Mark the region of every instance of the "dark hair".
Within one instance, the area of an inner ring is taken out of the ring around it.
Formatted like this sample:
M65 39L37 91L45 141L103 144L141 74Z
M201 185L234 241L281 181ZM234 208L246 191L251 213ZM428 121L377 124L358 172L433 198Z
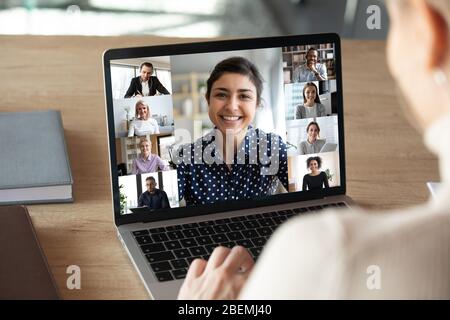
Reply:
M309 157L307 160L307 168L309 168L311 161L317 161L319 170L321 168L322 160L320 157L316 156L317 157Z
M311 51L315 51L318 52L318 50L314 47L312 47L308 49L306 54L306 58L308 56Z
M317 128L320 134L320 128L317 122L313 121L309 123L306 129L306 132L308 132L311 125L315 125Z
M146 181L151 180L153 180L156 184L156 181L154 177L152 176L150 176L146 178Z
M319 92L317 87L313 82L309 82L305 84L303 90L303 95L304 103L306 103L306 101L305 92L308 87L314 87L316 90L316 96L314 102L317 103L321 103L319 95Z
M144 66L145 66L149 68L152 68L152 70L154 69L153 64L149 62L144 62L140 65L140 69L141 71Z
M214 82L218 80L224 73L235 73L243 75L248 76L250 80L254 85L256 89L257 93L257 105L259 105L261 101L261 94L263 85L263 81L262 77L257 68L254 64L245 58L241 57L233 57L220 61L214 68L209 77L207 81L207 85L206 98L209 101L210 96L212 87Z

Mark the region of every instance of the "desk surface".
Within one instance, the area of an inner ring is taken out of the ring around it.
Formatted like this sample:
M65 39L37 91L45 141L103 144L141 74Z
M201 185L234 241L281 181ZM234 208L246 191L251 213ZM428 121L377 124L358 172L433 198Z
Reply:
M0 87L0 112L61 109L74 181L75 202L71 204L34 205L29 207L38 235L63 298L68 299L143 299L148 298L144 287L116 236L112 214L102 69L102 52L109 48L174 43L189 40L149 37L61 37L1 36L0 65L1 82ZM377 41L343 41L344 99L348 189L348 194L363 206L378 209L401 207L422 202L429 196L424 182L438 179L437 161L425 148L420 137L409 125L397 100L394 83L388 72L385 60L385 43ZM81 266L81 290L67 290L66 285L66 269L69 264Z

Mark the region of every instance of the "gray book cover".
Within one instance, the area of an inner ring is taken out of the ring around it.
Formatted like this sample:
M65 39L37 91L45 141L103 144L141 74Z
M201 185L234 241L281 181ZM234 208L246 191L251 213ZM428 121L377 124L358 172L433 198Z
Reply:
M72 201L72 187L73 181L64 136L64 131L60 112L55 110L45 111L0 113L0 193L4 193L0 203L8 203L5 195L12 195L35 188L42 188L43 193L33 198L31 202L45 202L46 196L54 201ZM70 186L70 198L56 199L47 193L55 186ZM9 203L17 202L26 203L31 203L23 198L26 194L18 197L21 201L14 201L14 197Z

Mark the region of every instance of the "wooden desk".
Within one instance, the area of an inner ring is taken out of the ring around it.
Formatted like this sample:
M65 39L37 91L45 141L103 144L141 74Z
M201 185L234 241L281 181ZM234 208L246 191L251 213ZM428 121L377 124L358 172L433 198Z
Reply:
M109 173L102 65L102 52L107 48L173 43L187 40L147 37L63 37L1 36L0 65L1 82L0 87L0 111L28 111L52 108L61 109L74 181L75 203L69 204L34 205L29 207L40 240L63 297L69 299L148 299L145 289L115 234L112 210ZM374 208L391 208L415 204L424 201L428 195L424 182L438 179L437 160L425 150L418 134L409 126L397 101L395 87L386 67L384 42L360 41L343 41L345 123L347 158L348 194L362 205ZM73 264L81 266L81 290L67 290L66 285L66 267Z

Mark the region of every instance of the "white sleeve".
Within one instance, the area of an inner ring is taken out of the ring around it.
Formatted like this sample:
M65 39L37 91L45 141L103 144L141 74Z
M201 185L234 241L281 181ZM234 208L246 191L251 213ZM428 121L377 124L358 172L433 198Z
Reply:
M134 127L134 121L131 121L128 132L128 137L133 137L134 135L135 128Z
M322 77L326 80L328 79L327 74L327 69L325 64L324 63L320 65L323 67L321 68L320 73L321 77Z
M154 119L153 118L155 130L155 134L159 134L160 133L159 126L156 120Z
M342 234L339 221L335 214L326 213L319 216L300 216L282 226L274 234L265 247L239 297L246 300L279 299L314 299L333 298L335 292L334 287L340 282L340 269L335 262L335 256L339 254L342 250L337 250L341 244Z

